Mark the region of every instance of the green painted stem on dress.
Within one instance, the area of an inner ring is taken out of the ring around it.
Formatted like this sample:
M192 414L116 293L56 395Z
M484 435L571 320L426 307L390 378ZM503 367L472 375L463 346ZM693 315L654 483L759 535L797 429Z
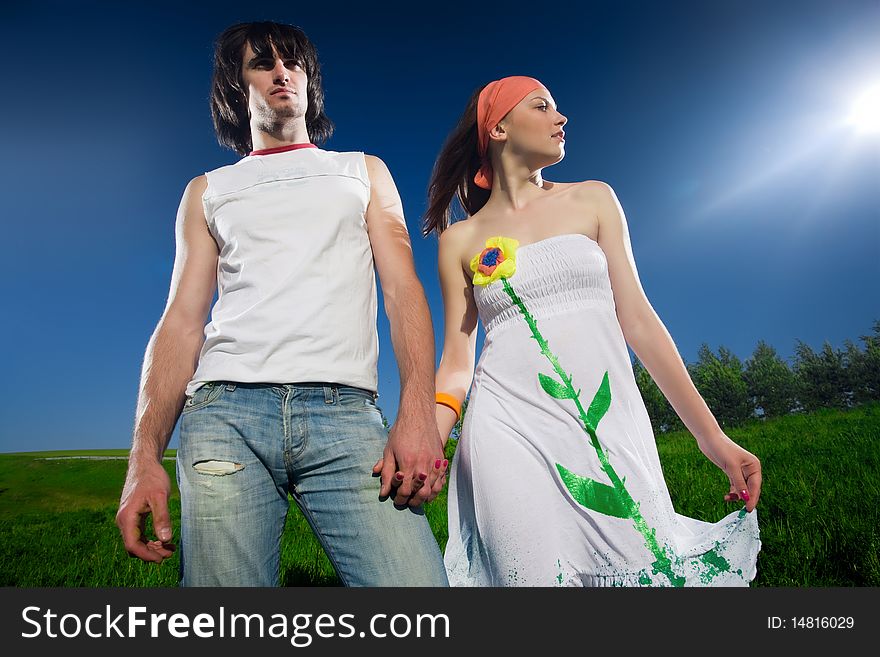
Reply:
M506 278L501 278L505 291L520 311L541 349L541 353L549 360L565 389L564 398L570 398L575 402L583 425L597 454L603 470L612 482L613 490L617 497L613 507L616 512L607 515L631 518L637 529L644 537L647 547L657 560L652 565L654 573L665 575L673 586L679 587L684 586L686 579L675 574L668 554L657 542L655 529L649 528L637 505L614 470L596 435L595 428L610 406L611 397L607 370L590 407L590 412L585 411L579 399L579 391L575 391L571 377L564 371L537 327L537 322L531 315ZM594 498L585 498L592 504L607 504L604 490L590 485L570 490L574 496L576 490L582 494L588 487ZM558 396L550 391L543 378L539 375L542 387L553 396ZM602 495L602 500L598 499L595 495ZM599 486L612 487L594 482ZM551 379L552 384L560 385Z

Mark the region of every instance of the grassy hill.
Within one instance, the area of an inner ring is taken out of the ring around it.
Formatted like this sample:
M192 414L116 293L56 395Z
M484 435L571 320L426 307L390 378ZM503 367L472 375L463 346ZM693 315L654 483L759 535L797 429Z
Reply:
M809 415L790 416L733 429L727 434L762 460L765 481L758 508L762 545L754 586L879 586L880 578L880 404L875 403L846 411L823 410ZM0 454L0 585L28 587L81 586L90 587L177 586L179 564L176 557L158 566L128 558L113 522L126 468L126 450L78 451ZM700 453L694 440L685 432L658 436L658 449L676 511L702 520L717 521L735 508L721 500L728 487L726 477ZM286 585L339 585L333 569L302 515L293 504L282 540L282 583ZM447 541L445 493L427 507L428 518L442 549ZM170 504L175 529L179 528L179 499L175 488ZM174 482L174 460L166 458L165 465Z

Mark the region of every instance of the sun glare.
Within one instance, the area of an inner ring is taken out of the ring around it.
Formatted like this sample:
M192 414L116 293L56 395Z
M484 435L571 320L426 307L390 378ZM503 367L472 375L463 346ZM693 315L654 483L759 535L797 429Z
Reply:
M859 133L880 134L880 82L866 90L857 97L852 106L848 121Z

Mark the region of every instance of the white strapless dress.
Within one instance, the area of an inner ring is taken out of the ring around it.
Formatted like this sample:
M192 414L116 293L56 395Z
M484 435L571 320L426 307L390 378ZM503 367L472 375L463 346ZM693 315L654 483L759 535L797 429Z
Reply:
M676 513L665 482L650 421L633 375L628 349L617 318L605 257L598 243L581 234L563 234L517 248L515 274L473 289L485 336L450 477L446 566L452 586L747 586L754 577L760 544L757 511L736 510L713 524Z

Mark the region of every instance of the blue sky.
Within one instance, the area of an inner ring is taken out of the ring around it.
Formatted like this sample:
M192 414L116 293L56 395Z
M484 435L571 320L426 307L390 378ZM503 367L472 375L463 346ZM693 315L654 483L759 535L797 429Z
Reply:
M436 270L436 241L418 236L426 186L435 156L473 89L494 78L521 73L543 80L568 118L566 159L544 173L549 180L602 179L614 188L627 215L636 262L645 291L686 361L693 361L701 343L726 346L745 360L761 338L791 359L797 338L818 349L826 340L836 347L869 331L880 310L880 134L861 134L844 121L857 94L880 81L880 2L736 2L444 3L429 11L415 4L315 3L305 8L290 2L151 4L33 2L0 9L0 51L7 68L1 116L6 156L2 163L0 210L5 248L0 285L5 310L0 328L4 357L0 382L0 451L129 446L143 350L164 307L174 255L173 224L181 193L190 178L238 159L214 140L207 103L213 38L232 22L269 19L301 25L315 42L323 63L327 111L338 127L326 149L365 151L385 159L401 191L418 267L432 310L440 359L442 308ZM380 405L391 421L397 415L398 377L386 319L380 309Z

